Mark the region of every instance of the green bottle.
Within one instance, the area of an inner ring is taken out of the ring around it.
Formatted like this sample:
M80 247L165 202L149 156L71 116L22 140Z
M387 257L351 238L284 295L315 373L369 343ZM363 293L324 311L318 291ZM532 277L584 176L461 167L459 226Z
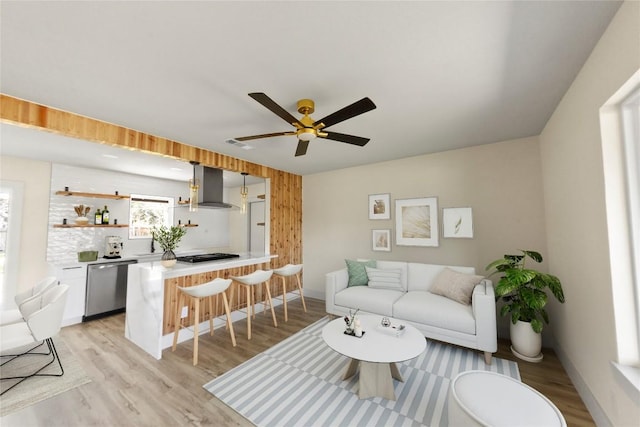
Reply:
M102 213L102 224L109 224L109 211L106 205L105 205L103 210Z
M96 209L96 211L94 215L94 224L98 225L102 224L102 214L100 210L101 209Z

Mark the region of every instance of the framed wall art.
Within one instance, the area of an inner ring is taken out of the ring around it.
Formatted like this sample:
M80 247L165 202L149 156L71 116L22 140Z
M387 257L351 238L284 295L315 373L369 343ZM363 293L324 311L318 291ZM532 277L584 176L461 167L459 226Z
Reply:
M396 219L396 244L407 246L439 246L438 237L439 236L437 198L435 197L427 198L401 199L395 201Z
M372 251L391 251L391 241L390 243L391 235L391 229L373 229L372 232Z
M386 219L390 219L390 193L384 193L382 194L377 194L369 195L368 209L369 211L369 220Z
M442 219L443 223L443 238L473 238L472 208L468 207L462 208L443 208L443 215Z

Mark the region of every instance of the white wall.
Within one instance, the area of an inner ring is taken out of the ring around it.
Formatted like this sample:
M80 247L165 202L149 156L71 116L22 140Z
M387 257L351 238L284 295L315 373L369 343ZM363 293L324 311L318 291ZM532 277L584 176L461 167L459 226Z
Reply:
M616 345L605 202L599 109L631 76L640 66L640 3L635 1L624 3L552 116L540 137L545 200L550 271L562 278L567 302L563 305L554 304L550 307L556 344L556 350L598 424L619 426L638 425L640 418L640 396L627 395L614 375L609 361L616 360Z
M47 222L49 206L49 194L51 167L50 163L5 156L0 156L0 177L4 180L23 182L24 188L20 242L17 291L25 290L30 288L48 274L48 267L46 261L47 227Z
M520 248L536 250L546 254L546 246L541 170L538 139L534 137L504 142L311 175L303 176L303 249L305 294L323 298L325 273L345 267L344 259L367 258L472 266L482 275L488 263ZM395 246L395 213L392 209L392 220L368 220L368 194L390 193L392 208L395 199L437 196L438 200L440 247ZM441 233L442 207L472 207L474 239L443 239ZM392 229L392 252L372 252L371 229ZM501 319L501 329L508 329L507 319Z

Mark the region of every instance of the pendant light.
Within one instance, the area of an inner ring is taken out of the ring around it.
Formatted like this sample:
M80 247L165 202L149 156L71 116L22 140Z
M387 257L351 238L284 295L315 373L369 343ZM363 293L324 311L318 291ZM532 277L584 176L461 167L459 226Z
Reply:
M247 210L247 208L248 188L246 186L246 176L249 174L245 172L242 172L243 178L243 184L240 190L241 200L241 206L240 213L242 214L246 214Z
M199 180L196 179L196 167L200 163L196 161L190 161L190 164L193 165L193 178L189 182L189 212L198 212L198 204Z

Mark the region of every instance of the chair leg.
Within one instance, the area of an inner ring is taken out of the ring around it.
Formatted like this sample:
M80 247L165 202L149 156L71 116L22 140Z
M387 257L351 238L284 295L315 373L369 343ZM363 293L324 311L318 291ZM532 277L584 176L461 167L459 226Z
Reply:
M268 284L268 282L264 282L265 287L272 315L273 323L274 321L274 326L277 327L277 321L275 316L275 312L273 306L272 300Z
M282 292L284 311L284 316L285 322L288 322L287 298L286 293L287 295L286 288L286 278L283 276L281 276L282 282Z
M200 310L200 298L195 298L195 311L193 329L194 327L194 338L193 361L193 366L197 365L198 361L198 341L199 333L198 328L199 330Z
M297 284L302 302L303 307L305 314L307 311L307 310L303 294L303 290L301 284L299 273L296 274Z
M177 308L174 323L175 323L173 340L172 351L176 351L177 342L178 340L179 330L181 326L181 315L184 298L183 294L177 289L178 294L177 303Z
M64 369L61 363L59 356L52 338L48 338L44 341L48 344L49 353L52 357L50 361L33 373L25 376L6 377L0 378L3 380L19 379L20 380L2 392L0 395L1 396L21 383L26 380L33 377L40 376L60 377L64 375ZM43 370L55 362L57 360L60 371L60 374L45 374L39 373ZM43 354L42 352L37 354ZM15 357L11 359L12 361Z
M36 348L43 346L46 342L44 340L27 350L19 354L10 354L0 355L0 357L4 358L5 357L9 357L11 358L1 363L0 366L3 366L11 361L16 358L27 354L34 355L45 355L47 356L51 354L50 351L49 351L45 353L33 352Z
M223 294L223 301L225 309L227 321L226 323L229 330L233 346L235 347L236 346L236 342L235 335L231 318L230 310L228 302L226 296L226 295L223 291L222 296Z

